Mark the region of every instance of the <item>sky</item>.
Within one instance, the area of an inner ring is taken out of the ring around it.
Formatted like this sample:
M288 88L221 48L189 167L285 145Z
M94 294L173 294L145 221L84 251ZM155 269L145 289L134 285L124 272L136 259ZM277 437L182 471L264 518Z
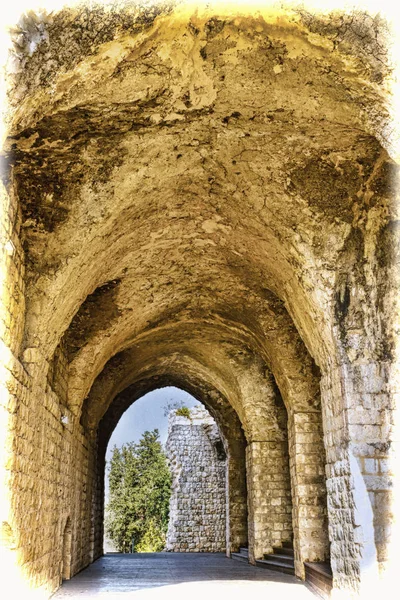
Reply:
M133 441L138 442L145 430L152 430L158 427L160 434L160 440L164 444L167 438L168 423L168 419L164 414L164 408L167 404L175 402L181 402L189 408L200 405L200 402L186 392L175 387L166 387L152 391L143 396L131 405L122 416L111 437L108 446L105 460L109 461L114 445L120 447L123 443Z

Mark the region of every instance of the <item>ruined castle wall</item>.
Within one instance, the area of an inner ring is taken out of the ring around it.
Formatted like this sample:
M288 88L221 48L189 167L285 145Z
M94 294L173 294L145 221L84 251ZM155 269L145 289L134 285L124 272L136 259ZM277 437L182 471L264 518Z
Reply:
M193 408L191 412L191 417L177 416L174 410L169 417L169 430L166 449L172 475L172 493L170 503L170 515L166 547L167 551L180 552L224 552L226 547L226 459L218 429L213 419L205 409Z

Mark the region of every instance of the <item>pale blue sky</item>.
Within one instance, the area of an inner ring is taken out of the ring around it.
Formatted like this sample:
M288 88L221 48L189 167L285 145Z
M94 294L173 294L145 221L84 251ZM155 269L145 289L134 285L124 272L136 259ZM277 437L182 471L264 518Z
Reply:
M116 444L119 448L123 443L133 441L138 442L145 430L152 430L158 427L160 434L160 440L164 444L167 438L168 420L164 415L164 407L169 403L182 401L184 405L190 408L200 404L195 398L186 392L174 387L166 387L152 391L140 398L130 406L122 416L113 433L110 439L107 450L106 458L109 462L111 455L112 449Z

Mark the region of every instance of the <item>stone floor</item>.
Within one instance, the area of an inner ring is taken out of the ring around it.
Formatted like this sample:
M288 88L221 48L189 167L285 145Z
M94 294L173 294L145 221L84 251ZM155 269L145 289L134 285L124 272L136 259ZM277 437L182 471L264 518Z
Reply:
M71 580L63 583L62 587L54 594L53 599L58 600L69 598L99 598L131 600L164 600L170 598L176 600L194 600L200 597L205 600L240 600L246 600L250 597L254 600L276 599L281 600L315 600L315 596L298 580L292 576L257 568L245 563L226 558L224 554L165 553L155 554L108 554L98 560Z

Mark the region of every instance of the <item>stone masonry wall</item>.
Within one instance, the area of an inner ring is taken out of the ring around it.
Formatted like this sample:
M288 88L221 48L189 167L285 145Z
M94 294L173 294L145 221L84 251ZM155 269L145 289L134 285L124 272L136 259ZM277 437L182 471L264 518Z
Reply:
M12 589L15 597L49 596L65 577L76 574L102 552L102 461L97 461L96 428L111 404L134 382L180 381L183 389L194 383L220 424L229 457L228 508L231 534L229 550L243 544L248 521L249 560L294 535L296 575L301 575L302 562L331 556L334 600L392 596L390 579L396 582L400 540L400 487L398 483L400 347L399 338L400 230L399 171L389 94L395 71L384 49L391 35L380 16L359 11L315 12L288 6L239 9L233 6L193 8L183 0L159 15L147 2L127 3L125 10L78 6L49 13L28 12L13 29L7 88L8 102L0 196L0 495L2 587ZM188 523L185 512L195 496L181 488L181 520L197 540L183 542L194 551L207 516L196 506ZM225 424L224 397L248 443L244 473L244 437ZM204 429L191 422L202 454L213 447ZM286 406L289 427L283 420L274 384ZM182 468L175 481L187 486L189 474ZM226 512L213 509L223 531ZM176 433L182 435L187 422L176 422ZM247 481L248 516L243 500ZM25 581L27 590L17 589L17 581ZM92 411L81 411L88 398Z
M20 237L21 215L15 196L0 186L0 264L0 290L1 294L0 319L0 434L2 452L0 468L0 514L1 520L0 541L5 576L3 582L5 588L12 587L17 596L27 597L31 587L37 588L37 598L46 598L61 583L62 573L72 575L88 564L89 530L89 496L92 474L88 460L91 452L77 419L66 407L67 365L61 348L57 350L53 359L47 361L37 347L22 348L26 305L25 290L25 261ZM69 535L69 548L63 543L67 520L72 526L72 541ZM63 544L68 554L68 563L63 555Z
M195 408L190 411L192 417L177 416L174 410L169 416L169 430L166 448L172 475L172 493L170 503L170 515L166 547L167 551L182 552L224 552L226 547L226 458L221 439L215 422L206 410L201 408Z
M249 559L251 563L258 559L262 559L264 553L272 552L274 547L281 547L283 543L292 541L293 532L292 527L292 509L287 442L276 442L265 441L249 443L246 449L246 459L248 478L249 534Z

